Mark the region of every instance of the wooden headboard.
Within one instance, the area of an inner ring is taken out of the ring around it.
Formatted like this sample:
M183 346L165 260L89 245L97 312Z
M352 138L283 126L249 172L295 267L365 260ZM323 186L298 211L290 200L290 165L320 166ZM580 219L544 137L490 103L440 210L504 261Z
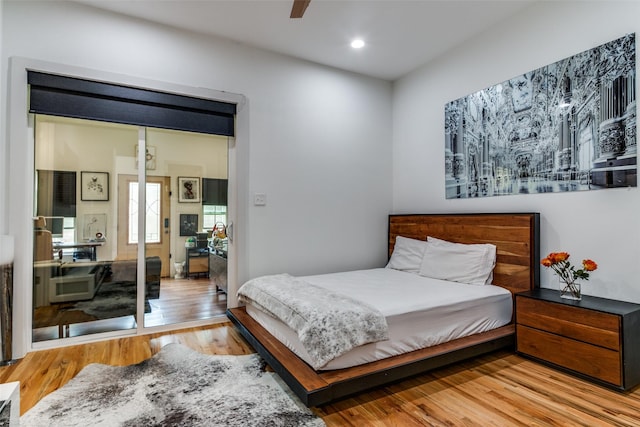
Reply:
M389 215L388 253L390 257L394 247L396 235L421 240L425 240L429 236L453 242L470 244L477 243L491 243L497 246L497 257L493 283L509 290L514 293L539 287L540 271L540 262L539 213L500 213L496 214L425 214Z

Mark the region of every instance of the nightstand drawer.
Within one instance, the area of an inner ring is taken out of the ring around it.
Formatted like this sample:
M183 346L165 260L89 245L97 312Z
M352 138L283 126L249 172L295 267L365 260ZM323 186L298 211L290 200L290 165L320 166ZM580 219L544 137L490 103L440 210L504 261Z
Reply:
M534 299L518 297L517 302L517 323L541 330L550 332L581 341L604 347L616 351L620 351L620 316L566 305L556 304Z
M191 273L208 272L209 268L208 261L208 254L207 257L190 258L189 263L189 272Z
M619 352L586 343L521 325L517 325L517 351L601 380L617 386L622 386L621 367L621 356Z

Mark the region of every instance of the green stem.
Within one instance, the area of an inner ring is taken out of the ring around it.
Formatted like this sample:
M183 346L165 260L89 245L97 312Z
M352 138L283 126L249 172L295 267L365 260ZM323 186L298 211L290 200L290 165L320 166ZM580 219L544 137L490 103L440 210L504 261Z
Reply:
M578 298L580 297L580 291L579 286L577 283L573 282L571 283L566 283L566 285L563 290L563 293L570 292L573 297Z
M551 267L556 273L560 278L560 279L566 283L571 283L575 280L570 272L567 268L562 268L558 265L553 264Z

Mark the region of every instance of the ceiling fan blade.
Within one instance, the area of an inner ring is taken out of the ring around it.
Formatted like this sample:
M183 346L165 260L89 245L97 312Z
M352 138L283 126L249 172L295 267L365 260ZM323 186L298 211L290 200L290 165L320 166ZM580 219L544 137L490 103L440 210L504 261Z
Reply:
M311 0L294 0L290 16L290 18L302 18Z

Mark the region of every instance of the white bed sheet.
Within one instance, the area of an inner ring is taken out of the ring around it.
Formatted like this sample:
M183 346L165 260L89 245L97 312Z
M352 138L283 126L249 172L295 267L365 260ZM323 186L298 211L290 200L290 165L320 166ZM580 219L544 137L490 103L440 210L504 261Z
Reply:
M497 328L510 323L513 309L512 294L504 288L492 285L477 286L434 279L388 268L375 269L299 277L303 280L331 291L344 294L372 305L385 315L389 328L389 340L363 345L327 363L321 370L340 369L355 366ZM247 313L275 337L306 362L310 363L309 356L297 337L297 333L282 322L252 306L247 304Z

